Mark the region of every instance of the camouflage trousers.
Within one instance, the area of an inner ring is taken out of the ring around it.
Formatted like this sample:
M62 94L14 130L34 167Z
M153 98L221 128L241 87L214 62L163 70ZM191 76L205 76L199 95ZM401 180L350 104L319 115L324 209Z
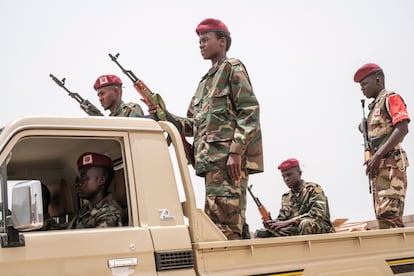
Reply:
M246 192L248 180L248 175L246 171L242 171L242 178L239 184L234 183L227 174L227 171L219 170L215 170L207 173L205 177L206 198L204 211L229 240L242 239L245 233L243 233L243 228L248 231L245 220L246 204Z
M403 155L404 159L401 158L401 154L383 159L381 162L379 173L372 181L373 189L373 201L375 213L379 228L382 229L404 227L402 219L403 215L407 184L406 168L409 164L404 151Z
M317 220L309 218L302 218L300 222L292 224L286 227L276 231L270 229L266 229L271 233L276 237L287 236L306 235L313 234L334 233L334 228L330 224L324 221Z

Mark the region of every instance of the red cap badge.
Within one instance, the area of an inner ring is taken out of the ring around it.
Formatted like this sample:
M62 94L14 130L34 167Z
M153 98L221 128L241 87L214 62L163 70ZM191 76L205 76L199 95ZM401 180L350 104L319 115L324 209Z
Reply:
M103 75L99 77L98 78L95 82L93 87L96 90L103 87L113 85L122 85L122 81L121 80L118 76L112 75Z
M108 156L97 153L90 152L86 152L81 155L78 159L77 163L78 169L79 169L84 166L90 165L91 166L101 166L109 168L113 168L113 163L111 159Z

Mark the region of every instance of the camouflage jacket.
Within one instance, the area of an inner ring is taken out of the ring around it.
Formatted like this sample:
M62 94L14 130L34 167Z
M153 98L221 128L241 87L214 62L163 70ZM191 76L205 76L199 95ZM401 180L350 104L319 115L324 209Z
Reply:
M323 191L321 187L317 184L309 182L302 181L300 191L296 193L291 190L288 192L282 195L281 209L280 209L278 217L275 219L278 221L282 221L294 218L297 218L296 223L300 222L301 218L309 218L317 220L321 222L323 221L331 225L330 215L328 203L328 200Z
M387 141L394 129L394 125L403 120L409 119L405 104L401 97L394 92L388 91L384 89L379 94L373 102L369 104L369 109L370 111L367 118L368 135L373 147L374 152ZM395 147L395 149L400 149L400 144Z
M143 117L144 115L142 108L137 104L135 103L130 102L126 104L122 101L119 106L115 109L115 111L110 113L109 116L124 117Z
M253 90L246 70L243 64L237 59L227 59L209 70L207 74L202 77L197 90L190 103L186 118L173 116L181 125L181 130L185 135L194 137L195 170L197 175L202 176L207 172L225 167L229 152L237 153L242 155L242 166L251 174L263 171L263 159L259 104Z
M121 215L122 209L115 200L112 199L112 195L108 194L103 200L99 202L96 206L92 207L87 203L80 209L78 214L70 223L68 229L77 228L75 229L84 228L98 228L109 227L122 226Z

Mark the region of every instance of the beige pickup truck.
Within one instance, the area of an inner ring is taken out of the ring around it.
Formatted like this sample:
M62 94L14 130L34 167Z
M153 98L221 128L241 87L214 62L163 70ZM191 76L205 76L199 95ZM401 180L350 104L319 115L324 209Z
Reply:
M347 231L329 234L229 241L196 205L194 192L179 133L171 124L144 119L88 117L82 118L34 117L16 120L3 128L0 135L0 163L1 167L0 206L0 275L326 275L376 275L414 275L414 227L386 230ZM110 156L115 164L116 175L110 189L123 210L123 227L75 230L71 229L41 231L43 220L41 183L50 190L52 199L48 209L49 213L57 223L64 225L83 204L74 191L74 185L77 174L76 161L80 154L87 151L98 152ZM168 146L166 139L167 134L172 138L172 144ZM179 199L182 193L186 199Z

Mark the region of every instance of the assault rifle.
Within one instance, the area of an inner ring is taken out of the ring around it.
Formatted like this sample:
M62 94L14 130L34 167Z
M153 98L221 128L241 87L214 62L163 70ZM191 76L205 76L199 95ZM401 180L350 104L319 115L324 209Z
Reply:
M270 212L268 212L264 205L263 205L257 197L255 197L251 189L252 187L252 185L251 185L247 187L247 188L250 194L258 207L259 212L261 215L263 222L265 222L271 220Z
M156 113L159 120L166 121L171 118L166 110L165 104L159 94L155 94L146 86L144 82L137 77L131 70L124 69L122 65L118 62L119 52L115 56L109 53L109 56L113 62L115 62L122 71L132 82L134 87L143 99L146 104L150 103L152 105L157 107ZM194 153L192 145L186 140L185 136L181 132L181 130L177 123L173 123L180 131L183 144L187 159L190 164L194 167L195 162L194 157Z
M365 162L371 158L372 154L372 149L371 143L369 139L368 133L367 120L365 116L365 108L364 110L365 104L365 100L363 99L361 99L362 108L363 116L361 124L361 130L363 135L364 143L364 158ZM368 175L369 187L369 192L372 193L372 187L371 180Z
M97 107L87 100L83 99L78 93L72 92L68 89L65 86L65 77L61 80L60 80L52 74L49 74L49 75L55 83L64 89L69 95L71 97L77 101L80 105L81 109L85 111L88 115L93 116L104 116L99 110Z

